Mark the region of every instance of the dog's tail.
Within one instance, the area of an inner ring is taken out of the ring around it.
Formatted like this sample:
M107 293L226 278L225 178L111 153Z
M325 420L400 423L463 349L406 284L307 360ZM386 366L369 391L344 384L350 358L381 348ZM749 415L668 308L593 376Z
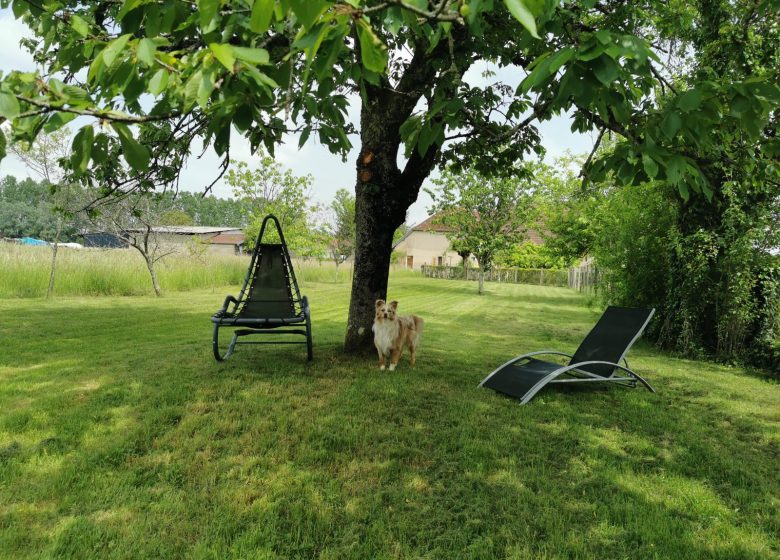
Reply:
M419 343L424 325L424 320L420 317L412 314L412 318L414 325L414 342L415 348Z

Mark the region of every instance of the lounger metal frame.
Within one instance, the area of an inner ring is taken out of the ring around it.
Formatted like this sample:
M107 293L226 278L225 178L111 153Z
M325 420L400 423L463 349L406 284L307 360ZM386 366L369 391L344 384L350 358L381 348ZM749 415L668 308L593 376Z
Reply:
M625 366L612 362L593 360L580 362L573 364L563 365L539 380L521 399L520 404L526 404L544 387L550 383L604 382L611 382L628 387L635 388L638 382L655 394L655 389L642 377L630 368L626 355L629 350L640 336L655 313L655 309L651 309L647 319L626 347L618 362L624 362ZM537 355L559 355L573 359L573 355L555 350L542 350L521 355L506 362L494 370L479 383L477 387L482 387L489 379L506 367L510 365ZM585 365L609 365L628 373L627 377L602 376L579 369ZM563 374L571 377L563 379L556 379Z

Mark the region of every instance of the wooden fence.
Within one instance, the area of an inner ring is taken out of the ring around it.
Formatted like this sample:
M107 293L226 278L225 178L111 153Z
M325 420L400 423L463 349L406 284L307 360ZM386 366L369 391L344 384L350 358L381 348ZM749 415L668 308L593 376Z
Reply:
M597 288L600 281L600 273L593 260L585 260L579 267L573 267L568 270L568 286L581 292L594 292Z
M497 282L551 286L560 286L564 287L568 285L568 271L564 269L530 269L508 268L495 268L485 273L485 281ZM479 280L479 268L471 268L427 265L422 265L422 276L433 278L452 279Z

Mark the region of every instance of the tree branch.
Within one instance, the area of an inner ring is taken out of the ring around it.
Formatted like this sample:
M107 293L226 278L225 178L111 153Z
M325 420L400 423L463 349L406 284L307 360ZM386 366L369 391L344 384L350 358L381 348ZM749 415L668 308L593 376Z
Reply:
M54 106L50 103L30 98L20 95L14 95L18 100L40 108L42 113L57 112L62 112L71 113L83 116L89 116L108 121L129 123L133 124L161 121L170 119L180 115L178 113L169 113L161 115L155 115L135 116L113 111L104 111L92 109L78 109L67 107Z

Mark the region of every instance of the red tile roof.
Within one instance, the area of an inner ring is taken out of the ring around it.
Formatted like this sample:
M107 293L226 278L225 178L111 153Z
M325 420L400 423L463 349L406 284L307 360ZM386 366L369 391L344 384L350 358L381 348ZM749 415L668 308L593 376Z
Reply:
M416 231L439 232L448 232L454 230L451 227L441 223L436 222L438 215L433 215L411 229Z

